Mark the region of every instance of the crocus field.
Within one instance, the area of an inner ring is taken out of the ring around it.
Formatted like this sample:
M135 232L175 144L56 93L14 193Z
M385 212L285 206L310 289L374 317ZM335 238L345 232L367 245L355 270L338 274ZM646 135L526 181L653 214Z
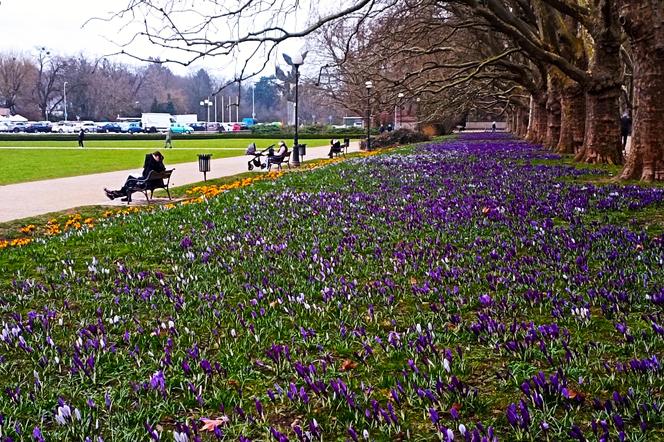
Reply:
M632 222L615 222L643 211L664 209L664 188L586 183L582 178L604 173L555 163L557 156L508 137L469 134L459 139L359 158L223 193L205 202L107 220L101 225L0 252L0 265L6 269L0 291L0 441L283 441L370 440L519 441L664 441L664 237Z

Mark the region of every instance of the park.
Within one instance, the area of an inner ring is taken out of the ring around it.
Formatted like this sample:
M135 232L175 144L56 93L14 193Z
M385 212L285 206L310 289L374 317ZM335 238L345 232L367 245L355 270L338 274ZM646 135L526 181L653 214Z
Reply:
M107 81L188 62L223 61L240 67L188 102L179 86L201 75L197 64L190 77L174 69L170 86L154 86L156 104L168 98L179 113L196 113L206 128L220 119L213 100L233 93L237 121L256 118L257 126L238 135L207 131L173 136L172 147L165 147L166 133L89 135L81 148L74 134L0 134L0 320L0 441L302 441L664 441L664 137L655 118L664 115L664 4L626 0L377 1L354 0L312 9L308 2L281 0L274 2L201 2L194 11L188 2L125 2L102 22L133 39L115 55L149 67L116 64ZM117 185L159 150L176 183L125 203L104 198L103 185ZM95 121L130 112L141 113L143 91L111 103L108 116L71 92L69 107L55 90L47 114L73 108ZM9 104L27 115L47 109L18 92ZM273 108L262 106L261 83L275 82ZM164 50L158 62L136 42L144 40ZM282 117L279 128L260 125L260 113ZM200 154L213 155L206 177ZM255 88L260 106L249 106ZM268 65L273 78L260 77ZM251 33L237 32L251 22Z

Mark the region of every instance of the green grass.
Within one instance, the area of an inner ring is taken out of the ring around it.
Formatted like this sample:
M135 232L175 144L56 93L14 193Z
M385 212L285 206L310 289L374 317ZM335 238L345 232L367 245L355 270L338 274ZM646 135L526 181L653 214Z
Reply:
M243 155L247 145L254 139L200 140L175 139L173 149L163 149L163 141L144 140L128 141L87 141L85 149L79 149L76 142L60 141L0 142L0 185L47 179L140 168L146 153L159 149L163 150L166 165L197 161L197 153L212 153L214 159ZM258 148L263 148L271 144L276 144L279 139L255 140ZM314 140L304 139L300 141L314 147L327 144L327 140Z
M27 236L19 230L23 227L31 224L42 228L49 220L53 219L57 220L59 224L64 224L70 215L80 214L83 220L90 217L97 219L101 217L104 212L119 208L116 206L95 206L83 206L69 209L6 222L0 223L0 240L9 240ZM264 172L258 172L252 171L189 184L181 186L170 188L170 193L173 199L190 198L193 196L187 193L190 189L201 186L206 185L210 186L214 185L219 186L247 178L264 174ZM153 194L157 198L167 198L167 193L163 190L159 189ZM304 165L317 164L325 159L305 160ZM358 157L360 153L349 153L346 158ZM163 201L157 200L155 206L168 203L170 201Z

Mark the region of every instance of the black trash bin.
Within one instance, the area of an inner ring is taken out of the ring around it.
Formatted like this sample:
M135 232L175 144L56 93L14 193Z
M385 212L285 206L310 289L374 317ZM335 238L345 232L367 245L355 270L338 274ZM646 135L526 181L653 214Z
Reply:
M210 170L210 161L212 154L198 154L198 157L199 171L204 173L204 181L206 181L206 175Z
M306 144L298 144L299 148L299 156L302 157L306 155Z

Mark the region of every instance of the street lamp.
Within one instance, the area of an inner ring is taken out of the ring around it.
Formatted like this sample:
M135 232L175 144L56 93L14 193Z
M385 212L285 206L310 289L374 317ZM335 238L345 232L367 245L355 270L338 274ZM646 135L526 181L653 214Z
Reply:
M298 90L299 82L299 68L304 62L307 52L302 53L296 53L292 58L286 54L282 54L287 64L293 66L295 71L295 100L294 117L295 123L294 146L292 160L292 164L297 168L300 164L299 137L298 128L299 124L298 117L298 106L299 94Z
M398 93L397 97L398 97L397 103L398 107L398 128L400 129L402 125L402 106L401 102L404 97L404 93ZM397 130L397 125L395 120L395 130L396 128ZM396 119L396 113L395 115L395 119Z
M371 114L371 109L370 100L371 96L370 94L374 84L370 80L365 82L365 86L367 90L367 138L366 145L367 151L371 150L370 125L371 126L370 118Z
M66 81L64 81L63 87L63 91L64 111L64 121L66 122L68 118L67 111L67 106L66 87L68 82Z
M209 125L210 119L210 108L213 104L213 102L207 98L204 100L199 102L200 106L205 106L207 109L207 118L206 123L208 123ZM206 124L206 128L207 130L207 126Z
M213 94L214 102L214 122L217 123L218 114L217 103L217 93Z

